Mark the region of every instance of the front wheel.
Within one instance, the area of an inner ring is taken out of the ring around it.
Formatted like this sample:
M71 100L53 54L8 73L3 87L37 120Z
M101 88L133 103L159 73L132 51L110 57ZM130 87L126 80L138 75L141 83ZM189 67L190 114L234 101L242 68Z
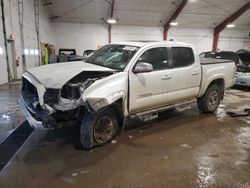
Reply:
M197 103L200 110L205 113L211 113L215 111L218 107L220 103L221 97L220 87L217 85L214 85L210 86L202 97L198 99Z
M115 137L118 131L118 123L116 111L111 108L107 108L95 113L92 113L88 112L83 118L80 131L80 138L83 148L88 150L96 146L105 144L111 140Z

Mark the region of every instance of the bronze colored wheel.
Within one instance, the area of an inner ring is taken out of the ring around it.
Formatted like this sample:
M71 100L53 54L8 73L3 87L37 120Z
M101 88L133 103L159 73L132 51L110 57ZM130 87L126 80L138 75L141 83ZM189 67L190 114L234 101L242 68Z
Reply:
M217 91L213 91L213 93L212 91L208 97L208 108L211 109L216 109L218 104L219 99L219 95Z
M93 131L94 135L93 135L95 142L97 142L99 144L103 144L105 143L112 138L113 131L114 125L112 120L111 117L107 116L101 116L96 122L94 126L94 130Z
M221 94L222 95L221 91L222 89L217 85L214 85L210 86L202 97L197 100L198 107L202 112L206 113L210 113L215 111L218 107L220 103L220 101L222 98Z
M96 146L101 145L107 143L115 137L118 131L118 122L117 115L116 111L112 108L108 108L102 110L95 113L87 113L83 118L81 126L81 137L80 137L82 145L85 149L90 149Z

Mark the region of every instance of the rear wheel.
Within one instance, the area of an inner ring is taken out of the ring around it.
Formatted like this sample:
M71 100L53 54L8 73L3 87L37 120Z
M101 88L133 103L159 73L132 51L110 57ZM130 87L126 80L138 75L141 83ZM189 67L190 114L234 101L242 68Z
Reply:
M111 140L115 137L118 131L118 123L116 111L111 108L108 108L95 113L87 113L84 117L82 121L81 128L81 135L80 133L81 138L81 142L84 149L90 149L96 146L105 144Z
M210 113L215 111L218 107L220 103L221 97L220 87L217 85L214 85L210 86L202 97L198 99L197 103L200 110L205 113Z

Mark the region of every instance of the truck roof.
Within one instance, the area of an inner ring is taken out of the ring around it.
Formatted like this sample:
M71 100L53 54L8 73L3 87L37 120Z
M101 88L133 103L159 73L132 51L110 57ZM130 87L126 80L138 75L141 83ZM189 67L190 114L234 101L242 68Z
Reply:
M127 45L141 47L156 45L165 45L170 47L175 46L183 46L192 47L193 49L193 45L191 44L181 42L171 41L130 41L126 42L115 43L113 44L118 44Z

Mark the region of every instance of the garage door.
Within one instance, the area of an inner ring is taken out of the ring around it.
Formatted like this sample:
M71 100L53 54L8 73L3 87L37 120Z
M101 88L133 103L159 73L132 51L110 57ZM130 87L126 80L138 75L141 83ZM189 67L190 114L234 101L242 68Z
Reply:
M0 85L8 82L7 64L6 60L4 42L3 28L2 19L0 19ZM2 17L1 7L0 9L0 14Z
M35 24L34 9L34 4L33 0L26 0L28 1L24 1L24 31L23 29L24 35L24 46L26 57L26 68L29 69L33 67L39 66L38 50L37 40L37 36Z

